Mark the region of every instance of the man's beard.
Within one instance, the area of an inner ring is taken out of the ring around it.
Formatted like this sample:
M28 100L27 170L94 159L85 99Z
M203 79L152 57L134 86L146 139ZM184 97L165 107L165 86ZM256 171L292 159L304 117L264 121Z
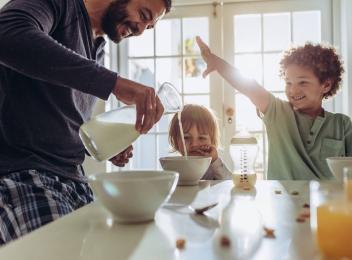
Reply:
M116 0L110 4L104 14L102 18L101 25L104 32L108 36L110 40L115 41L113 42L118 43L122 40L121 35L118 34L116 30L117 26L123 23L128 16L127 10L127 5L130 0Z

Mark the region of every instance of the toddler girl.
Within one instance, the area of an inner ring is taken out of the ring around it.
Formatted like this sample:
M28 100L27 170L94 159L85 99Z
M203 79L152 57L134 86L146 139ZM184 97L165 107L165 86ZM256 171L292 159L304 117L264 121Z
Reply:
M215 116L209 109L200 105L190 104L184 106L181 115L181 121L183 129L185 145L187 150L187 154L191 156L194 155L207 156L212 157L211 165L210 166L202 178L208 180L214 180L231 179L232 175L226 166L218 156L217 149L220 140L219 131L219 127ZM169 141L173 149L185 156L185 153L182 142L178 119L178 115L175 114L171 122L169 132Z

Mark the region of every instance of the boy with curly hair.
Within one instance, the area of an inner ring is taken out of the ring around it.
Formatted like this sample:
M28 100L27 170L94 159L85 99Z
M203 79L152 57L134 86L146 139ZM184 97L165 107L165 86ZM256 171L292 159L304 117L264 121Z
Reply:
M340 87L342 74L344 70L340 60L334 48L321 45L306 44L300 47L290 49L285 52L280 64L280 74L287 84L285 90L288 102L275 97L256 81L243 78L237 69L212 53L208 47L198 36L197 41L203 58L207 64L207 68L203 75L204 76L215 70L238 91L246 95L262 114L262 119L266 127L269 144L268 179L289 180L310 180L314 179L325 180L334 178L327 165L325 158L335 156L352 156L352 125L349 117L342 114L325 111L322 106L322 100L334 96Z

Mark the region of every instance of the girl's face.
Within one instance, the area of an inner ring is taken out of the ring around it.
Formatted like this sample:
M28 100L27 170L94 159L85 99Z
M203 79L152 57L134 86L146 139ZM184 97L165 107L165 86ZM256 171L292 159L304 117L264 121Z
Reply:
M184 138L187 151L188 152L193 148L203 145L212 145L211 140L209 133L200 133L198 130L196 125L193 125L189 130L188 132L184 132ZM184 154L184 150L183 148L182 141L180 140L178 140L178 146L180 149L181 154Z
M321 84L318 79L313 72L313 71L304 67L292 64L288 66L285 72L286 89L286 93L288 100L293 106L297 110L314 118L322 113L322 101L324 94L330 90L331 86L329 80L327 83Z

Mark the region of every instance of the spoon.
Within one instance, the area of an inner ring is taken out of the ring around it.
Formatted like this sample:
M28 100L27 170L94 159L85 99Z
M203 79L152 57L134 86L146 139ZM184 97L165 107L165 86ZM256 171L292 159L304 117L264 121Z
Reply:
M210 204L210 205L199 208L194 208L191 206L188 207L190 208L196 213L194 214L198 214L203 215L204 213L205 212L213 208L218 205L217 201L216 203Z
M220 227L220 223L218 219L207 216L209 215L203 214L192 214L191 213L190 218L194 221L199 225L208 229L215 229Z
M202 215L207 211L213 208L219 204L217 202L203 207L197 208L196 208L190 205L178 204L169 203L165 205L164 204L164 208L170 209L172 210L176 210L181 213L188 213L189 213L189 210L191 210L191 212L196 214L198 215ZM186 210L184 209L188 209L188 211Z

